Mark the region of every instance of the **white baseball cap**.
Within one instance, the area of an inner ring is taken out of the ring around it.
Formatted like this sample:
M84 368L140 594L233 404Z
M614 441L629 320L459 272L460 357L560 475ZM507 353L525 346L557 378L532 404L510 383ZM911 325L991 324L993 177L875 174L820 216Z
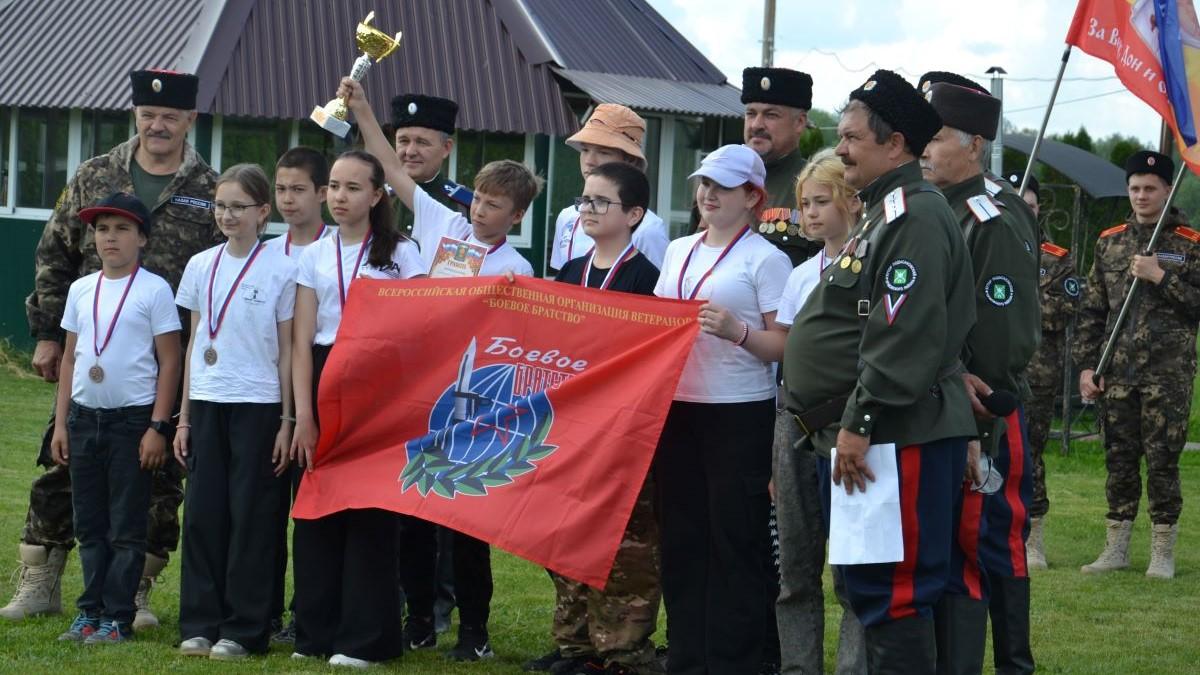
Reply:
M701 165L688 179L700 176L708 177L722 186L728 188L738 187L746 183L750 183L758 187L764 187L766 175L765 165L757 152L744 144L730 144L718 148L703 159Z

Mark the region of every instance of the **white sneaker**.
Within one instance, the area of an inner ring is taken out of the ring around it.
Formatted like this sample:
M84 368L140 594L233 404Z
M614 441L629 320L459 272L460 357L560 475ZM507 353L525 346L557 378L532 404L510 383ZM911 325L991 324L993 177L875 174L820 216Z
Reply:
M179 649L180 654L187 656L198 656L205 657L209 656L213 645L211 641L203 637L195 637L180 642Z
M362 669L366 669L373 664L369 661L348 656L343 654L335 654L329 659L328 664L334 666L341 666Z
M293 652L290 657L291 659L300 660L311 658L312 656L298 652Z
M245 658L249 655L249 651L245 647L234 641L226 639L221 639L212 647L209 655L210 659L227 661L240 660Z

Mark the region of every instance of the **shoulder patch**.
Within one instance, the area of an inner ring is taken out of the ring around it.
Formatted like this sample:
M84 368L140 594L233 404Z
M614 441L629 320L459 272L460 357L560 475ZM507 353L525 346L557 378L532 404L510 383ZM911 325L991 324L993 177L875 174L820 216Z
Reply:
M1003 307L1012 303L1014 294L1014 284L1008 276L1004 275L995 275L985 283L984 292L986 299L992 304L999 307Z
M213 207L210 201L200 198L176 194L171 197L169 201L172 204L192 207L207 210L209 210Z
M967 199L966 202L968 207L980 222L987 222L999 216L1000 212L989 196L983 195L976 195Z
M1002 186L989 178L985 177L984 179L985 187L989 195L994 197L1002 191Z
M1200 231L1198 231L1186 226L1177 226L1175 229L1175 234L1195 243L1200 243Z
M1041 244L1041 250L1049 254L1060 258L1064 257L1069 253L1069 249L1057 245L1048 241Z
M884 199L885 217L885 223L890 223L898 219L906 213L906 202L903 187L899 187L887 194Z
M1099 234L1099 237L1103 238L1124 232L1128 227L1128 223L1123 223L1104 230Z
M469 189L452 181L446 181L443 187L445 194L451 199L458 203L469 207L473 200L473 192Z

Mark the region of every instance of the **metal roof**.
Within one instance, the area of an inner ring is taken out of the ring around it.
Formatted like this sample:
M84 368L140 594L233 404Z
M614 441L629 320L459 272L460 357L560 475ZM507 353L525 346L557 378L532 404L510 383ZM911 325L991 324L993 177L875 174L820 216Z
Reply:
M1127 197L1126 181L1124 171L1109 161L1077 147L1044 137L1036 160L1057 170L1077 183L1087 193L1094 198ZM1005 134L1003 138L1004 145L1027 155L1031 153L1034 137L1027 134Z
M557 72L599 103L618 103L632 108L660 112L729 117L743 117L745 107L740 100L740 91L727 83L719 84L665 80L663 79L571 70L558 70Z

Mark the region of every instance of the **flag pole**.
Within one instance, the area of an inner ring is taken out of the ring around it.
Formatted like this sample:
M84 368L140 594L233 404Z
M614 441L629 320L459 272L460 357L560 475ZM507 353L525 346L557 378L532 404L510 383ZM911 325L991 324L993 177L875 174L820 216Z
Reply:
M1039 131L1035 139L1028 158L1028 162L1017 191L1019 195L1023 195L1028 185L1048 124L1051 112L1060 88L1071 51L1071 45L1067 44L1061 57L1061 62L1044 115Z
M1110 363L1117 339L1128 313L1129 308L1142 280L1135 277L1123 302L1098 364L1092 377L1093 383L1098 386L1101 378ZM1153 255L1155 246L1170 210L1173 199L1188 167L1187 163L1181 159L1179 168L1163 209L1143 255Z

